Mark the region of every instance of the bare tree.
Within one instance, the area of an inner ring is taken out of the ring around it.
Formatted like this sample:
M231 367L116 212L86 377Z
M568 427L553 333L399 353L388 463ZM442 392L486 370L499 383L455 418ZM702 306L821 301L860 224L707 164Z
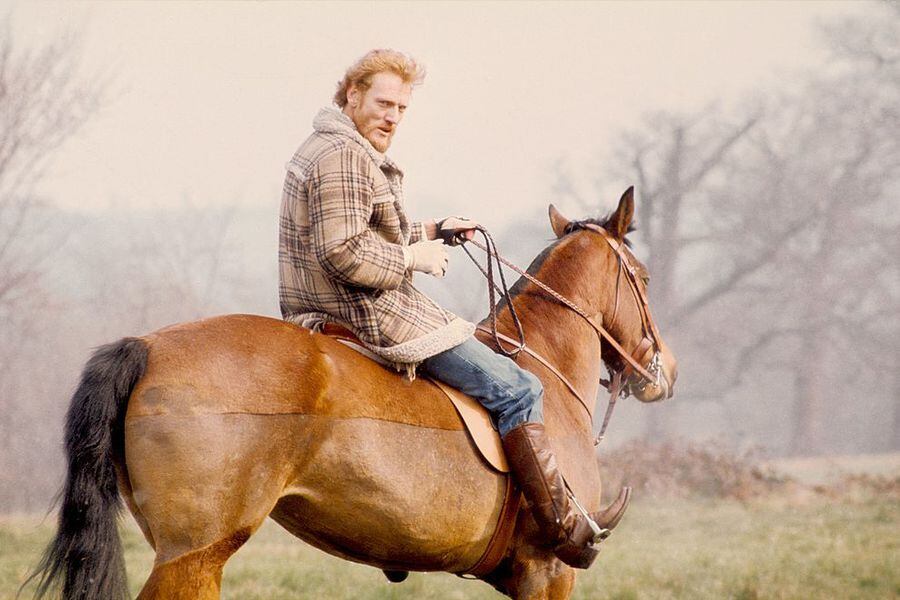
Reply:
M100 328L106 338L145 332L173 323L206 317L219 313L242 309L262 287L273 296L277 293L276 281L262 283L264 271L244 254L233 234L235 207L230 205L199 207L186 199L175 209L130 210L123 207L107 212L102 223L93 224L97 229L96 237L103 240L100 245L90 239L78 244L78 252L89 283L85 307L103 314L105 326Z
M29 49L12 38L10 17L0 18L0 114L0 324L0 471L0 475L18 470L21 452L14 452L13 441L18 422L24 418L17 410L23 405L13 400L28 393L21 378L15 376L27 356L26 347L50 302L42 290L42 278L55 251L60 247L64 233L54 223L52 206L47 199L39 197L36 190L62 145L79 131L97 111L103 96L103 84L80 79L76 74L80 56L78 39L73 35L62 35L47 46Z
M0 314L8 324L10 320L22 321L27 313L32 313L36 301L40 303L39 287L41 275L54 251L60 247L60 231L54 230L50 203L36 194L36 189L59 148L87 122L100 106L103 85L85 83L76 78L79 55L79 42L73 35L64 35L49 45L38 49L16 48L10 31L11 23L0 23L6 34L0 37Z
M61 37L49 45L36 50L15 49L8 22L0 25L7 32L0 40L0 306L6 306L19 301L31 292L39 279L42 266L59 242L40 238L49 230L48 203L35 194L35 189L62 144L73 136L95 113L101 103L102 85L85 83L75 78L80 54L77 39L70 35Z
M896 259L900 220L893 209L900 186L900 153L896 131L900 130L899 15L891 14L840 22L827 29L837 58L830 68L789 83L779 95L751 101L744 117L729 117L712 109L693 116L659 113L627 133L615 148L607 178L636 183L640 196L638 219L640 248L646 249L653 279L650 290L659 319L683 360L681 398L711 400L730 407L733 422L749 414L789 439L782 448L799 454L823 451L825 438L842 435L842 400L869 406L855 416L886 408L896 415L895 384L883 375L896 370L900 280ZM683 403L647 412L647 437L663 437L674 414L691 410ZM752 398L766 381L780 381L779 390L793 400L788 404L779 398ZM577 194L564 176L558 191Z
M747 234L739 237L742 249L761 256L763 247L778 249L760 273L730 291L731 314L741 316L741 340L733 340L740 349L733 360L731 384L749 386L769 377L792 383L783 387L792 395L792 413L780 419L789 440L784 449L799 454L818 453L842 443L851 450L875 440L850 440L851 420L878 424L877 412L895 412L897 399L885 374L894 372L900 329L900 268L894 259L900 234L900 220L893 209L900 186L900 144L895 134L900 126L900 79L895 58L900 50L900 18L893 12L886 19L873 15L826 28L837 58L833 64L768 102L767 116L749 137L737 163L728 166L723 178L732 197L731 218L746 225ZM737 248L719 247L717 255L733 255ZM882 40L866 52L862 40ZM836 32L853 36L837 44ZM893 51L884 40L893 40Z
M804 226L781 240L768 236L765 228L756 229L760 236L783 249L759 288L768 294L759 301L769 309L763 325L767 341L781 343L780 364L794 379L794 423L791 449L798 453L822 452L832 395L857 373L866 372L874 364L870 345L873 331L866 331L868 322L878 323L880 327L894 327L899 313L896 302L890 302L892 278L896 286L896 267L886 259L884 243L900 234L891 214L888 191L900 172L897 152L884 146L893 143L883 134L884 121L868 113L862 88L853 89L852 98L843 98L837 90L846 88L829 85L825 91L817 85L804 97L814 102L798 102L792 109L780 112L786 121L771 123L767 135L761 135L767 157L751 175L760 176L777 167L792 183L789 194L780 198L777 206L766 206L763 211L804 214ZM774 349L756 334L757 354ZM750 353L744 355L744 368L755 358Z
M744 118L730 119L712 107L694 115L658 113L648 116L640 126L624 133L612 151L605 178L635 184L639 197L635 238L652 274L649 290L656 320L679 353L692 346L705 344L708 340L695 340L695 317L771 261L771 253L735 255L735 260L710 263L709 249L721 244L736 243L744 234L744 223L728 216L717 186L731 156L739 150L762 117L761 111L755 111ZM659 439L668 435L668 423L677 407L662 405L646 412L645 435L650 439ZM701 376L720 355L710 354L704 362L687 361L687 370L698 369L695 376L688 374L687 381L699 381ZM587 209L589 204L567 182L570 178L561 172L556 192L575 196ZM717 394L708 390L688 389L693 397ZM692 357L702 353L687 350Z

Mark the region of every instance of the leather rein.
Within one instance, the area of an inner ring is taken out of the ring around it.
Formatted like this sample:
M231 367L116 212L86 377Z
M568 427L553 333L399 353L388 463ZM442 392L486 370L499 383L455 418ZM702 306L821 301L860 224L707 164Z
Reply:
M606 363L611 376L609 381L601 379L599 383L611 393L600 432L594 441L595 446L603 439L616 402L620 396L627 397L633 390L649 383L659 386L661 374L659 334L650 315L648 302L642 289L637 283L637 275L619 241L612 238L606 230L596 224L572 222L572 229L588 229L601 235L618 257L614 310L610 321L614 323L618 310L621 273L625 273L632 294L637 302L642 323L642 339L633 353L628 353L605 328L576 304L501 256L491 235L481 225L477 229L484 237L485 245L473 240L467 241L487 253L487 269L483 268L464 245L463 249L486 278L488 282L491 324L490 328L478 324L477 329L492 336L497 347L506 356L515 359L520 352L524 352L539 362L555 375L578 400L592 420L592 408L569 380L549 361L526 345L524 331L509 295L509 291L501 265L505 265L534 284L584 319L596 332L600 341L606 340L616 351L626 364L617 368ZM497 332L497 305L495 301L495 289L506 298L518 340ZM644 356L650 351L654 351L647 368L643 367L633 355ZM499 274L502 287L495 283L493 275L494 263ZM507 350L501 342L514 345L511 350Z

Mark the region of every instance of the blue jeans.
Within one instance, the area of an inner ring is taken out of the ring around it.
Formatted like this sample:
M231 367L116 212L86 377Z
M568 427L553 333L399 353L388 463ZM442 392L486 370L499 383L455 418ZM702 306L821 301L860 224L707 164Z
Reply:
M540 380L533 374L521 368L511 359L495 352L473 337L459 345L422 361L421 369L427 374L475 398L489 411L498 427L501 437L516 426L526 422L542 422L542 401L543 389Z

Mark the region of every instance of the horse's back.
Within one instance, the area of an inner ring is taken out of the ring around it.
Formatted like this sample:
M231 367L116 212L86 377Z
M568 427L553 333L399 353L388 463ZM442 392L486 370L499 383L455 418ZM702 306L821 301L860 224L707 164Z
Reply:
M133 392L128 414L129 418L163 414L198 413L297 414L319 415L337 418L371 418L429 428L460 430L462 425L454 410L434 386L424 381L410 381L328 337L277 319L248 315L228 315L169 327L147 336L151 351L146 375Z

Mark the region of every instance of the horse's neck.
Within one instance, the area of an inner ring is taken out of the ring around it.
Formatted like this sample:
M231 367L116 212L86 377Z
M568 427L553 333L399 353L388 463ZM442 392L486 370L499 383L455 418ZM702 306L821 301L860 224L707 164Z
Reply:
M521 322L528 347L545 358L574 386L592 411L599 387L601 346L597 333L585 319L534 284L522 282L516 285L517 292L512 296L511 301ZM589 281L591 269L567 270L555 273L557 266L547 260L537 271L535 276L549 287L578 303L579 291L585 287L584 281ZM515 338L515 330L508 305L504 304L498 316L501 331ZM565 400L581 411L579 400L569 394ZM580 306L591 314L586 305Z

